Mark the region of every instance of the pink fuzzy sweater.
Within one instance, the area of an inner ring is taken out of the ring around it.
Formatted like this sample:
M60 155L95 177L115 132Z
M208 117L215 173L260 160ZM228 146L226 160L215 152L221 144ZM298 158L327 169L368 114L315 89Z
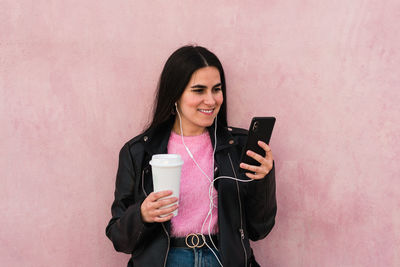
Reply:
M167 149L169 154L180 154L184 162L181 173L180 194L179 201L178 215L172 218L171 236L176 237L183 237L190 233L198 233L209 234L208 227L211 218L209 217L203 227L203 231L201 231L203 223L206 218L209 211L209 207L210 203L208 194L210 183L208 179L195 164L188 154L182 142L181 136L171 131L171 135L169 140ZM197 136L184 136L185 143L190 150L194 158L204 172L213 180L213 168L212 163L213 149L208 131L202 134ZM212 213L212 218L210 227L212 235L218 232L217 217L217 193L213 185L214 206Z

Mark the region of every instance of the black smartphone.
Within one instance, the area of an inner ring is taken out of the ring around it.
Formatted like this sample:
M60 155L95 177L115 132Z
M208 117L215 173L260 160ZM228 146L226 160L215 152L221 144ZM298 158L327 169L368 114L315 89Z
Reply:
M249 129L247 140L246 144L242 152L241 161L242 162L250 165L254 165L258 166L261 164L255 160L247 155L245 151L250 150L264 157L266 153L264 149L260 147L257 143L258 141L262 141L269 144L273 129L275 124L276 118L274 117L254 117L251 122ZM244 172L249 171L240 168L241 171Z

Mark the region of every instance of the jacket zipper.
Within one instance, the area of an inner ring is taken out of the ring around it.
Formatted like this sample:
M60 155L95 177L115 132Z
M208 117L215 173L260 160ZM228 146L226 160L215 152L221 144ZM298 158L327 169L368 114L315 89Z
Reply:
M247 254L243 241L245 236L244 235L243 227L242 212L241 201L239 187L238 181L237 180L235 181L236 183L237 191L239 203L240 221L240 227L239 232L240 234L242 247L245 255L245 267L247 267ZM229 152L228 151L228 155L230 162L235 178L237 179L237 176L235 170L233 166L232 160Z
M161 223L163 229L167 237L168 241L168 245L164 260L164 264L163 266L165 267L166 265L167 257L169 252L170 246L170 237L167 230L166 229L165 225L163 224L165 223ZM145 190L144 187L144 170L142 170L142 188L143 192L147 198L148 195Z

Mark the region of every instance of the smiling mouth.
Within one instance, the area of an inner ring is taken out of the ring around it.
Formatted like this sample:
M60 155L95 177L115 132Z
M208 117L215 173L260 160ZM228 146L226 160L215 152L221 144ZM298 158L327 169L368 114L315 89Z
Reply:
M202 113L210 115L213 113L214 109L198 109L198 111L200 111Z

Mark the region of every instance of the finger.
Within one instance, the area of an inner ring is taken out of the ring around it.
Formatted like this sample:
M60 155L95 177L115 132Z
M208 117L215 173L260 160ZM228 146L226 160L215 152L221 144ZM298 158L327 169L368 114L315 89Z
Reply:
M149 196L150 200L152 201L156 201L161 198L164 197L168 196L172 194L172 191L170 190L163 190L165 191L152 192Z
M266 174L270 172L269 171L273 168L273 159L266 159L265 162L264 166L266 170Z
M259 180L265 177L265 176L264 174L260 174L256 173L256 174L249 173L245 173L248 178L255 180Z
M173 216L172 212L171 214L167 215L169 216L161 217L156 217L154 218L154 222L161 222L159 223L164 222L171 220Z
M168 207L164 207L156 210L155 214L157 215L155 216L160 216L168 214L174 211L178 208L178 204L174 204L174 205Z
M154 202L154 207L157 208L157 209L167 205L169 205L178 201L178 198L176 197L170 197L172 198L160 199L158 201Z
M240 166L240 168L245 169L251 171L255 173L258 173L263 172L263 168L259 166L250 165L245 163L241 163Z
M267 143L266 145L266 143L262 141L258 141L258 143L257 141L258 145L266 151L270 151L271 149L268 145Z
M170 214L178 208L178 205L173 205L173 206L165 208L154 210L151 214L152 219L153 221L157 221L156 218L164 218L164 217L169 215Z
M271 158L272 160L272 152L270 146L266 144L266 143L262 141L258 141L258 145L266 151L266 156L265 158L269 159Z
M246 153L246 154L254 159L258 162L262 164L263 164L264 159L265 161L264 157L263 157L260 155L250 150L249 149Z

